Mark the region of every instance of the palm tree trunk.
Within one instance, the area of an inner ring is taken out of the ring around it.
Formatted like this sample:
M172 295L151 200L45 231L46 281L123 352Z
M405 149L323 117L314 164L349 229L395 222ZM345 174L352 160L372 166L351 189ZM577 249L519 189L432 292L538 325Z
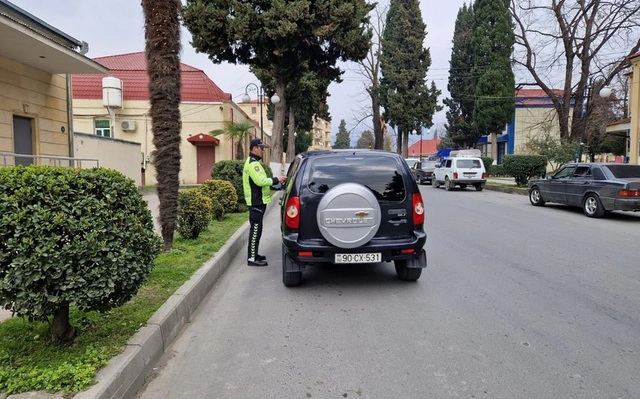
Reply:
M177 200L178 196L180 163L181 120L179 106L181 101L180 94L181 87L180 72L180 32L179 11L181 7L181 0L141 0L145 18L145 28L147 71L149 76L150 114L152 121L154 152L154 165L156 172L161 231L163 238L165 251L171 249L175 230L178 210Z

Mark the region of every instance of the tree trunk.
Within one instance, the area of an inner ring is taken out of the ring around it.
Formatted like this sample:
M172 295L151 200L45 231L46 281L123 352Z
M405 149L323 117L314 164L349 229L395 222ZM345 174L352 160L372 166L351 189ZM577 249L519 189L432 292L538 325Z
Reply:
M238 139L236 143L236 155L235 159L238 160L242 160L245 158L244 155L244 141L240 139Z
M51 328L51 336L53 341L58 342L66 342L70 341L74 338L75 334L75 328L70 325L69 320L69 305L65 304L56 310Z
M152 125L154 152L154 167L156 168L157 188L159 203L160 222L165 251L171 249L177 220L178 208L177 204L179 185L181 128L180 105L181 100L180 45L180 32L179 11L181 7L181 0L141 0L145 18L145 32L147 71L149 78L150 115L152 119Z
M382 126L379 101L377 97L372 98L372 105L374 137L374 148L379 150L383 149L384 143L384 132Z
M408 145L409 137L409 133L408 131L403 133L402 153L405 158L409 157L408 156Z
M288 138L286 156L286 161L288 164L292 162L294 158L295 154L295 110L293 106L289 106L289 117L288 134ZM311 134L313 135L313 130Z
M285 118L285 114L287 109L286 105L285 92L287 84L286 77L278 77L276 85L276 93L280 99L279 103L275 104L274 121L272 136L272 142L270 166L275 177L283 174L284 167L282 163L283 159L283 135Z
M396 141L397 139L396 146L396 150L398 154L404 156L403 151L402 153L403 145L403 135L402 131L398 128L397 130L397 134Z

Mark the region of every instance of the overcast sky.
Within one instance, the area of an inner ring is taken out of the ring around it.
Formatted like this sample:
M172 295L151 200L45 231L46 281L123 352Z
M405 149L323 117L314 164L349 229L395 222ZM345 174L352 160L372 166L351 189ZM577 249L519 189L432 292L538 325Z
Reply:
M14 4L76 39L89 42L89 58L135 52L144 51L144 20L140 0L110 0L106 1L90 0L9 0ZM439 104L447 93L446 89L452 37L456 16L461 6L470 1L462 0L424 1L420 2L423 19L427 27L426 47L430 48L432 59L432 65L427 76L429 81L434 80L438 88L444 93L439 100ZM329 91L331 95L328 100L329 108L332 118L332 130L334 137L341 119L345 120L353 142L365 128L372 130L370 118L358 125L358 120L362 119L364 114L363 107L370 105L364 94L363 78L356 73L356 65L348 63L343 65L346 72L343 78L344 82L331 84ZM203 70L222 90L232 94L234 100L239 103L248 83L258 83L257 79L249 71L247 66L227 64L215 65L205 55L196 53L190 44L191 34L183 27L181 62ZM440 125L445 123L445 110L434 116L434 125Z

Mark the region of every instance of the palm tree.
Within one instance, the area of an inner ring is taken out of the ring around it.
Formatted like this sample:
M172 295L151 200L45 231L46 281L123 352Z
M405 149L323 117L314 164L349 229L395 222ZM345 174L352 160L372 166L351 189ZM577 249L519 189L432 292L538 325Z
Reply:
M247 120L244 120L239 122L232 122L228 121L224 122L224 129L219 129L209 132L209 135L216 136L224 134L226 138L236 145L235 159L244 159L244 140L251 129L256 127L253 123Z
M180 141L181 119L179 107L181 101L180 47L180 31L179 12L181 8L181 0L141 0L145 19L145 31L147 70L150 79L149 83L150 115L152 119L153 145L155 146L153 163L156 170L157 190L159 201L160 222L165 251L171 249L177 220L180 161Z

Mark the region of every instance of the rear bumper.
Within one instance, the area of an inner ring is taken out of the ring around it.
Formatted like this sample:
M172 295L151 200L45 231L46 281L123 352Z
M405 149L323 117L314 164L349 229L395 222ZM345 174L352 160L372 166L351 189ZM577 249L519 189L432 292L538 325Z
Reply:
M616 199L613 204L613 210L626 211L640 211L640 199L633 199Z
M348 249L339 248L330 244L325 240L298 240L298 234L294 233L283 236L283 244L291 257L296 261L304 263L335 263L335 254L374 253L381 253L382 262L411 259L419 255L426 242L426 232L422 231L414 231L414 236L408 238L396 239L392 241L375 239L364 245L356 248ZM311 252L311 254L302 256L301 257L300 252Z
M480 183L484 184L486 183L486 179L457 179L451 181L455 184L473 184Z

